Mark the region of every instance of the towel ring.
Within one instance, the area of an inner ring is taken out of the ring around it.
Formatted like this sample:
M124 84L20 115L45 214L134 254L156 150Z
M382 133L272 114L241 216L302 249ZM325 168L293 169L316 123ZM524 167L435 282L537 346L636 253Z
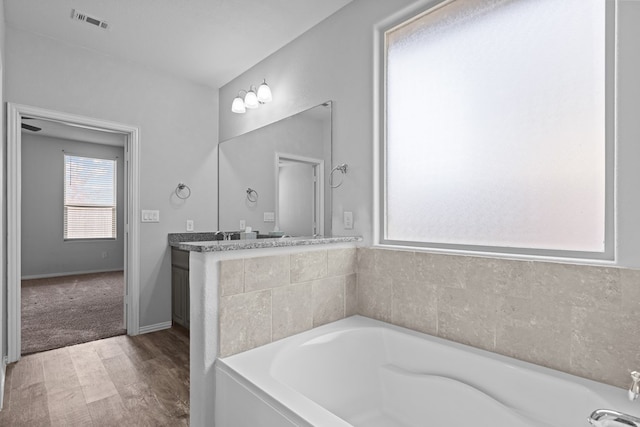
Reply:
M187 185L183 183L179 183L175 191L176 196L181 199L187 199L189 198L191 194L191 190Z
M348 165L345 163L336 166L331 170L330 177L330 184L331 188L337 188L341 186L343 182L344 178L344 175L347 173ZM341 174L341 179L339 183L336 185L333 184L333 175L335 171L340 171L342 175Z
M246 196L248 201L254 203L258 201L259 196L256 190L249 188L247 188L246 192L247 196Z

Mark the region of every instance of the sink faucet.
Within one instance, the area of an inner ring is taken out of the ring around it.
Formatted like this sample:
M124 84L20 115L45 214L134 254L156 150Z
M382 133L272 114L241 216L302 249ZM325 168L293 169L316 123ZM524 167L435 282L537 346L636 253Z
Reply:
M640 418L625 414L616 411L605 409L598 409L591 414L587 419L590 424L597 427L640 427Z
M628 394L629 400L633 401L637 399L640 395L640 372L634 371L632 372L631 373L632 383L628 392Z
M217 231L213 234L216 236L220 234L224 237L223 238L222 240L230 240L231 236L231 233L229 233L222 231Z

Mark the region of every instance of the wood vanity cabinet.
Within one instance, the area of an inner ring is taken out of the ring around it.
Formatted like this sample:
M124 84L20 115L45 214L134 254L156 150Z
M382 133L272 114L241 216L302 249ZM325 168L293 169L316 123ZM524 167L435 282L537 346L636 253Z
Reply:
M173 323L189 328L190 293L189 286L189 252L181 250L175 248L171 248L172 280L172 319Z

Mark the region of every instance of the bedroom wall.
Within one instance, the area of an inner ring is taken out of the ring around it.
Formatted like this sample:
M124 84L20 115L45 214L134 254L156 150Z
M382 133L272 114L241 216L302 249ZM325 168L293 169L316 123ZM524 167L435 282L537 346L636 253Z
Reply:
M124 268L124 224L123 219L124 191L124 157L123 148L119 147L53 138L22 132L22 232L22 278L31 278L92 272L120 270ZM65 241L63 237L64 168L63 151L75 155L90 157L117 159L116 167L117 199L117 238L113 240Z

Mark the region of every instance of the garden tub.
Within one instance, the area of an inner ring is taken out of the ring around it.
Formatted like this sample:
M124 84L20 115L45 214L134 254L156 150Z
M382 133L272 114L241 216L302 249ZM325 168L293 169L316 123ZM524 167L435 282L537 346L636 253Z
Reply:
M586 427L589 414L600 407L640 416L640 404L629 402L625 390L417 332L360 316L354 316L216 361L216 427L290 426L443 427L489 426L494 427Z

